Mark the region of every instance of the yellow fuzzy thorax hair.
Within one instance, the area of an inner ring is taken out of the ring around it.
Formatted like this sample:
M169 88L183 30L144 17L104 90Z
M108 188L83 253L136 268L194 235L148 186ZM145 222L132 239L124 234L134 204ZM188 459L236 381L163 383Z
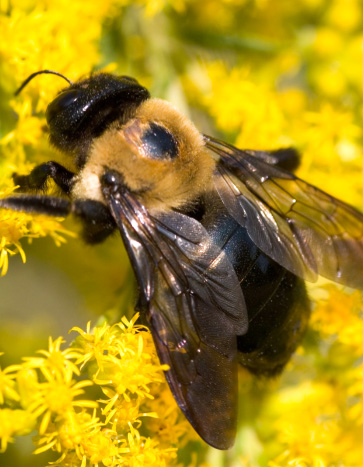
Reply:
M162 210L170 208L178 208L191 204L198 195L207 190L210 185L215 165L215 161L205 147L202 136L190 121L168 102L158 99L149 99L138 107L133 118L122 126L116 122L98 138L94 142L91 148L86 165L80 173L73 191L74 198L84 198L103 201L99 180L106 168L114 170L122 174L126 185L149 210ZM148 157L143 150L141 139L142 134L151 122L162 126L172 134L177 142L178 150L177 158L155 159Z

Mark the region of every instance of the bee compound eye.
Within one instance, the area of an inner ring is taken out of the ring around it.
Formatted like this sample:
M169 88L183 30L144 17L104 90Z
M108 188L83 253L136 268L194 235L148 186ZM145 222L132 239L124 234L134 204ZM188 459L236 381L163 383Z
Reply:
M46 117L48 124L57 117L58 117L75 105L80 97L82 92L83 91L79 90L72 89L64 91L55 98L49 105L46 112Z

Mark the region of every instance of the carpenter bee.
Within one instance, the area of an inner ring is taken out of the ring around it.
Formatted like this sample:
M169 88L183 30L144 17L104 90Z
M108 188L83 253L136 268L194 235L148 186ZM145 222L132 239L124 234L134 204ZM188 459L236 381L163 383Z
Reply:
M176 401L193 427L206 442L219 449L228 449L234 443L237 412L237 363L241 364L253 374L271 376L280 372L296 348L306 328L311 309L303 280L314 281L319 274L339 283L363 290L363 215L353 208L299 179L289 171L296 165L296 152L290 148L273 151L242 150L199 132L192 123L169 103L150 97L149 92L133 78L100 73L74 83L61 75L69 83L48 106L46 116L51 144L74 160L77 171L73 173L56 162L48 162L35 167L29 175L13 175L19 193L0 201L0 208L57 216L75 215L82 222L84 241L93 244L103 241L115 230L119 230L130 259L139 287L137 309L141 311L151 331L160 360L170 368L164 373ZM62 198L42 195L49 178L53 179L63 193ZM33 74L24 82L19 91L37 74L54 72L45 70Z

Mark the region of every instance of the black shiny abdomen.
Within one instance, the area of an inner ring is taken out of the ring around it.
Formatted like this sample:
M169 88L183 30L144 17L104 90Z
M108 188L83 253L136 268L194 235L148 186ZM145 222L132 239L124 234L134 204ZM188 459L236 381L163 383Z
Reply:
M201 221L215 242L224 250L231 262L240 281L246 303L249 320L249 329L245 335L237 337L239 356L239 362L255 374L272 375L282 370L299 343L305 331L310 312L310 306L305 287L304 281L291 273L262 253L251 240L245 228L241 227L227 212L224 207L206 209Z

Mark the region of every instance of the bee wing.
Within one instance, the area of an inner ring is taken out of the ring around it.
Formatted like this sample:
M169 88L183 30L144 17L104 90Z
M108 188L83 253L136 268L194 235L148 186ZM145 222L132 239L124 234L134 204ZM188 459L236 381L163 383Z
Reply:
M206 146L220 157L217 167L215 182L217 190L228 211L246 230L256 246L278 263L293 273L308 280L314 281L319 274L339 283L363 290L363 215L352 207L305 182L288 172L270 164L261 158L255 157L250 151L243 151L205 135Z
M120 197L111 196L108 201L113 215L119 228L132 263L140 288L140 305L145 311L160 360L171 368L166 371L166 378L173 394L180 407L195 429L206 442L220 449L226 449L234 443L237 412L237 366L236 361L237 343L236 335L243 334L247 331L247 314L244 300L238 280L231 264L223 252L214 244L200 223L182 214L173 212L152 218L147 211L130 193L126 192Z

